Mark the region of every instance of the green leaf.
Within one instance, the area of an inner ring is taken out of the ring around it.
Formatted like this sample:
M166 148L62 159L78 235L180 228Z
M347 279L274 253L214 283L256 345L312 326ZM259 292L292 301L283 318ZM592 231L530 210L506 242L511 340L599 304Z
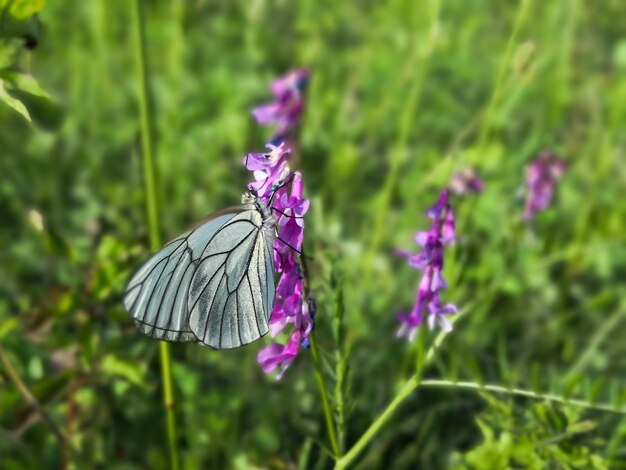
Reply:
M2 39L0 36L0 69L6 68L12 65L21 46L19 40L11 39ZM2 34L7 34L4 30Z
M0 11L5 10L8 6L8 14L14 18L19 19L25 19L37 13L42 10L45 4L45 0L0 0Z
M0 99L6 104L24 117L28 122L32 122L32 120L28 110L24 104L19 100L9 95L4 85L4 81L0 78Z
M129 382L142 388L146 388L147 384L145 380L145 370L138 364L118 358L113 355L107 355L103 360L101 364L101 371L105 374L121 377L125 379Z
M17 90L18 89L33 95L47 98L50 96L39 85L32 75L15 71L10 69L0 70L0 78L4 80L7 84L6 86L9 91Z
M18 317L13 316L3 320L0 324L0 341L6 337L14 330L18 327L20 323Z
M60 106L50 99L46 91L42 89L35 79L30 75L6 69L0 71L0 96L7 104L25 117L29 122L33 122L41 127L49 130L53 130L59 127L63 118L63 112Z

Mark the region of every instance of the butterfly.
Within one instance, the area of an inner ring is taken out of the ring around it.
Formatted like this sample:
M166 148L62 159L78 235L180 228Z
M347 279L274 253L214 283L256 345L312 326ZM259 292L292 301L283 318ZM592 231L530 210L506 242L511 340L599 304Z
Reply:
M253 189L248 189L242 197L241 205L215 212L196 227L171 241L149 259L132 277L126 289L123 303L141 332L153 338L173 342L193 341L215 349L235 348L257 340L269 331L269 320L274 301L275 291L273 245L276 234L276 222L270 206L264 203Z

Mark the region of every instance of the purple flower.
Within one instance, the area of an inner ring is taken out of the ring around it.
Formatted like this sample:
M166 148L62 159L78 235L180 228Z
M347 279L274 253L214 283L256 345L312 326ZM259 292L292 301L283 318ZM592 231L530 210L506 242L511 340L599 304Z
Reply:
M295 358L301 346L307 347L314 322L314 311L306 298L299 256L304 236L304 216L310 205L309 200L303 198L303 179L301 173L290 170L289 162L294 146L294 136L304 108L304 92L310 73L304 69L298 69L272 82L271 90L276 101L254 108L253 113L258 123L275 125L275 133L266 146L269 153L249 153L244 159L244 166L254 174L254 181L249 186L257 191L258 196L271 205L276 221L277 235L274 244L275 269L281 276L276 287L275 300L269 322L271 336L275 337L289 326L293 327L288 344L273 343L260 350L256 359L266 374L278 369L278 380Z
M261 349L257 356L257 361L261 366L263 370L266 374L271 372L278 367L279 371L276 377L279 381L286 370L296 357L300 346L301 338L301 331L295 330L292 334L288 343L284 345L277 343L273 343Z
M277 79L271 84L270 88L275 99L274 102L255 107L252 112L257 122L263 125L272 124L276 126L275 135L281 140L285 139L290 132L299 125L300 120L304 106L304 92L308 83L310 72L305 69L297 69Z
M270 86L272 93L276 98L280 99L286 95L296 93L297 93L301 98L306 89L310 75L309 70L303 68L297 69L291 71L285 75L274 80Z
M279 215L277 223L281 235L282 247L278 250L283 252L285 248L300 250L302 245L304 229L304 221L303 217L309 207L310 201L302 198L303 185L302 180L302 175L298 172L294 172L291 184L291 192L288 196L286 188L280 190L279 196L275 198L275 203L274 208Z
M275 186L285 180L289 174L289 169L287 165L287 161L291 153L291 149L283 142L277 146L271 143L265 145L270 151L266 153L249 153L243 158L244 166L254 174L255 181L249 184L250 187L257 191L258 196L266 202L267 202L275 188Z
M532 220L537 213L546 209L551 203L557 182L563 175L567 167L565 160L547 150L542 150L537 157L527 168L526 179L527 190L525 207L524 212L524 220L528 221Z
M310 302L302 302L300 296L299 306L302 310L302 315L289 317L294 319L294 329L287 344L273 343L261 349L257 356L257 361L261 366L265 373L272 373L277 367L279 371L275 379L280 380L286 370L295 359L301 346L307 348L309 343L309 337L314 325L314 312L310 307ZM281 320L285 325L290 321ZM270 321L271 324L274 317L274 312ZM274 331L271 336L275 336Z
M484 187L484 182L478 175L475 169L468 166L461 171L455 173L450 180L449 187L452 192L458 195L463 195L467 193L479 193L483 191Z
M407 258L410 266L423 272L423 276L419 284L415 304L412 310L407 314L400 313L397 318L401 325L397 333L398 337L405 336L411 341L415 338L417 329L426 321L431 330L437 325L446 331L452 331L452 324L447 320L446 315L456 313L458 309L452 304L442 305L439 296L441 290L445 289L447 285L442 275L444 260L444 246L453 243L456 235L454 213L448 201L449 192L446 188L441 193L436 204L427 211L427 215L432 219L432 226L430 231L419 231L415 236L415 243L422 248L421 252L415 254L402 250L397 250L398 254Z
M287 327L291 325L293 329L289 342L285 347L275 342L260 351L257 359L266 374L279 366L278 380L293 361L301 344L305 347L309 342L309 337L314 321L310 303L304 300L304 281L297 251L301 248L304 226L303 217L309 206L309 201L302 198L302 176L296 171L291 181L291 191L289 195L286 188L281 189L280 195L274 198L276 204L275 209L280 212L277 224L278 235L275 244L275 269L282 274L276 287L275 301L269 323L271 336L275 337Z

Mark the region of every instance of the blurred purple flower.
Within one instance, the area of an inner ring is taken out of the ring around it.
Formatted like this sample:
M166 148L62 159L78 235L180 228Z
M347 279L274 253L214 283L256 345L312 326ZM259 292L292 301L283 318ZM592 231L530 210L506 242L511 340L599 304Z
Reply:
M262 105L253 109L252 113L258 123L263 125L272 124L276 126L275 134L282 142L299 124L305 102L304 97L304 93L309 80L310 72L306 69L297 69L277 79L271 84L270 88L275 99L274 102Z
M259 197L271 206L277 220L276 225L277 236L274 243L275 271L282 274L277 285L273 310L269 321L271 337L275 337L289 325L294 326L287 345L272 343L259 351L257 360L266 374L278 369L277 379L281 378L283 374L296 357L300 346L307 347L314 322L314 312L309 302L305 300L304 282L299 257L304 235L304 215L308 210L310 202L303 198L303 181L301 173L290 170L288 163L293 151L293 138L299 124L304 106L304 92L310 73L304 69L298 69L274 81L270 87L276 101L254 108L253 114L259 124L275 124L275 133L266 146L268 153L249 153L244 159L244 166L253 173L255 181L248 185L257 191Z
M432 226L430 230L417 232L415 239L416 244L422 248L421 252L415 254L402 250L396 250L399 255L406 257L411 267L423 271L423 275L418 288L416 302L413 308L408 314L400 313L397 318L401 325L397 333L398 337L406 337L411 341L415 338L417 329L426 319L429 329L433 329L437 324L446 331L452 331L452 324L447 320L446 315L456 313L458 309L452 304L442 305L439 296L440 291L448 287L442 275L444 259L444 246L453 243L456 235L454 213L448 201L449 192L446 188L441 193L436 204L427 211L427 215L432 219Z
M526 175L526 183L527 187L526 200L524 212L524 220L528 221L532 220L537 213L546 209L552 201L557 181L561 178L567 167L565 160L550 151L542 150L536 159L528 165Z
M460 171L455 173L450 180L449 187L452 192L458 195L463 195L467 193L479 193L483 191L484 187L484 183L474 168L468 167Z

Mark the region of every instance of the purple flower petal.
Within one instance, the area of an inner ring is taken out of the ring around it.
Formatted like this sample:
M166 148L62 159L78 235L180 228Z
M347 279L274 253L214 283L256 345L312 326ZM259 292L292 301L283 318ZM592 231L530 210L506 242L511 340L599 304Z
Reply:
M396 334L397 337L406 337L409 341L413 341L415 337L418 327L422 324L422 320L421 316L418 312L412 311L409 315L401 313L397 315L397 320L400 322L400 326Z
M452 192L458 195L463 195L467 193L479 193L483 191L484 187L484 183L477 173L475 169L471 168L466 168L461 171L454 174L449 185Z
M430 231L421 231L417 232L414 238L415 242L418 246L425 247L428 242L432 239L432 235Z
M289 341L285 346L277 343L273 343L261 349L257 356L257 361L261 366L265 374L270 373L277 368L280 368L276 378L279 381L286 370L296 357L299 349L301 337L301 333L297 330L292 333Z
M300 93L304 92L306 86L309 78L310 72L306 69L297 69L284 76L277 78L271 85L271 90L274 96L279 99L289 93Z
M270 334L272 338L276 337L287 325L289 322L289 317L284 313L282 304L279 302L275 302L274 305L269 322L269 326Z
M265 373L269 373L274 370L279 363L283 360L283 356L282 356L285 346L277 343L272 343L261 349L257 355L257 361L261 366Z
M270 124L274 122L281 111L281 105L278 103L271 103L255 107L252 111L253 116L257 122L262 125Z

